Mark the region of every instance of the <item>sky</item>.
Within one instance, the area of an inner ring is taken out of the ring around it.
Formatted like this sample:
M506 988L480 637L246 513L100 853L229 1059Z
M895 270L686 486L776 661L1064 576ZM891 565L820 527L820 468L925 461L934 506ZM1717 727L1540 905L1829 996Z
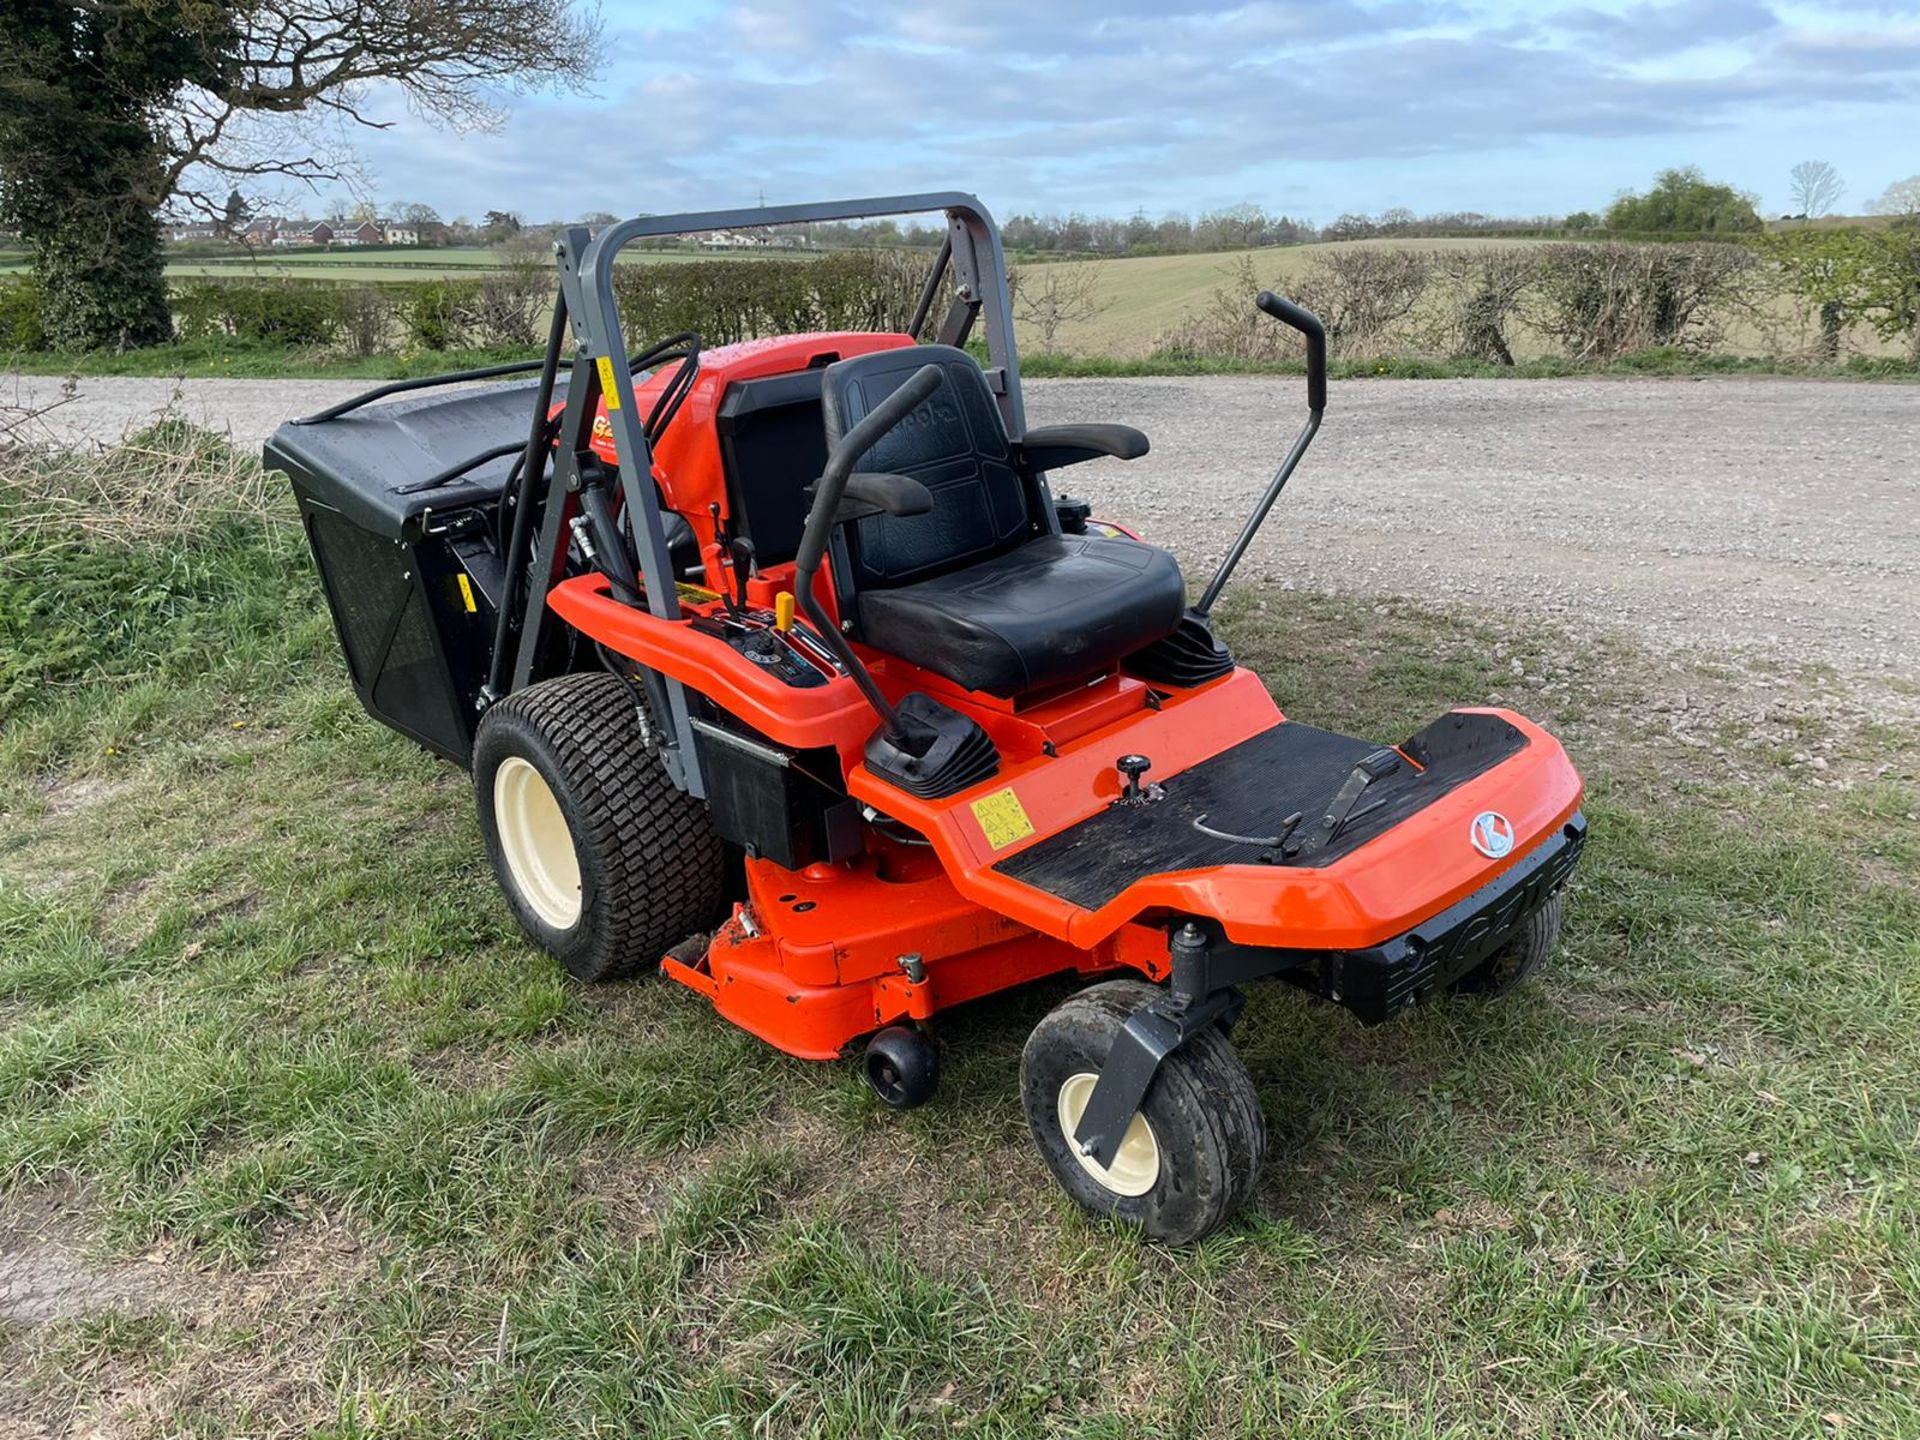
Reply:
M430 203L446 218L505 208L531 220L794 202L939 189L972 190L996 213L1189 214L1246 201L1323 224L1344 212L1472 210L1505 216L1593 210L1672 164L1691 164L1758 195L1766 215L1789 209L1788 170L1802 158L1832 161L1848 185L1839 208L1856 214L1891 181L1920 171L1920 0L1855 5L1732 0L1568 4L1503 0L1311 0L1281 4L1168 0L604 0L603 63L585 93L511 96L505 120L487 133L456 133L409 113L397 95L374 97L392 127L356 141L380 204Z

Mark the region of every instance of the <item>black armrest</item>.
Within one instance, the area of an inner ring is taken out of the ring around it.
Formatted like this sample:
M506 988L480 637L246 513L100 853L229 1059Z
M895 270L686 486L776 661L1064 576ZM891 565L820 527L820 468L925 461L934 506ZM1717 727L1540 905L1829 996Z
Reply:
M923 514L932 509L933 495L923 483L909 476L883 472L856 472L848 476L832 522L836 525L880 514L907 516ZM810 501L817 489L817 483L805 488Z
M857 472L849 476L837 519L856 518L845 514L851 506L860 506L861 516L878 513L894 516L924 515L933 508L933 495L923 483L909 476L882 472Z
M1050 426L1029 430L1022 441L1022 451L1029 465L1036 470L1051 470L1105 456L1126 460L1139 458L1149 452L1148 436L1133 427L1110 423L1089 423Z

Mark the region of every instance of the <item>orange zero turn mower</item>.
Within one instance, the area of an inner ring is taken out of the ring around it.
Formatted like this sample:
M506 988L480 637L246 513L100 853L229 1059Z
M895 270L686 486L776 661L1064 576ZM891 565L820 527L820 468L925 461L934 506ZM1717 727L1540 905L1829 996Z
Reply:
M1506 991L1549 950L1585 832L1581 779L1551 735L1507 710L1461 708L1388 745L1292 722L1212 631L1212 605L1312 439L1326 406L1325 335L1310 313L1267 293L1258 306L1305 337L1309 418L1219 569L1194 602L1174 559L1052 491L1059 472L1095 457L1137 458L1149 440L1125 424L1026 425L999 231L974 197L951 193L636 219L558 241L559 290L543 360L389 385L278 430L264 457L291 478L357 693L373 716L472 771L488 855L519 924L582 981L656 968L774 1047L813 1060L857 1054L883 1102L913 1107L936 1089L940 1009L1068 971L1093 981L1038 1023L1021 1058L1023 1103L1042 1157L1079 1205L1178 1244L1209 1234L1247 1198L1266 1143L1258 1096L1229 1039L1247 982L1277 976L1375 1023L1433 994ZM944 211L949 230L912 316L898 331L809 333L706 348L697 334L627 338L614 302L613 261L630 241L691 232Z

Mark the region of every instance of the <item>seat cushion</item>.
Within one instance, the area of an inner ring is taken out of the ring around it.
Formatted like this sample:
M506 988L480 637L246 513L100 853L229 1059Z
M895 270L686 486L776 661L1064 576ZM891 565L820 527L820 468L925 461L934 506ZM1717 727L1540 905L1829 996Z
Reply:
M858 593L858 611L864 642L979 692L1008 696L1098 673L1175 629L1185 608L1185 585L1174 558L1162 549L1123 538L1086 535L1047 535L965 568L914 584Z

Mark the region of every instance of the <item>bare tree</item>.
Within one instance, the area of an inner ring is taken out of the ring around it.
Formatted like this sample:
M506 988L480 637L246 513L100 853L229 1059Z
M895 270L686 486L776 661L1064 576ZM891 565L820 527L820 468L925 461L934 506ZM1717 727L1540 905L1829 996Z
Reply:
M0 215L16 224L32 251L50 332L60 344L129 346L156 342L169 334L158 219L162 207L185 208L217 219L228 190L279 180L330 182L351 172L350 137L357 127L385 127L367 105L376 87L396 87L418 113L467 129L496 122L499 90L575 85L585 78L598 51L598 17L567 0L122 0L8 0L0 6Z
M1797 213L1811 219L1819 218L1831 210L1845 189L1839 171L1830 163L1822 160L1806 160L1795 165L1790 172L1792 202Z
M1061 327L1090 321L1109 308L1111 301L1102 298L1096 268L1089 264L1055 264L1039 265L1021 273L1015 291L1016 317L1038 333L1042 353L1053 353Z
M1870 207L1873 213L1893 217L1897 220L1920 218L1920 175L1915 175L1892 183Z

